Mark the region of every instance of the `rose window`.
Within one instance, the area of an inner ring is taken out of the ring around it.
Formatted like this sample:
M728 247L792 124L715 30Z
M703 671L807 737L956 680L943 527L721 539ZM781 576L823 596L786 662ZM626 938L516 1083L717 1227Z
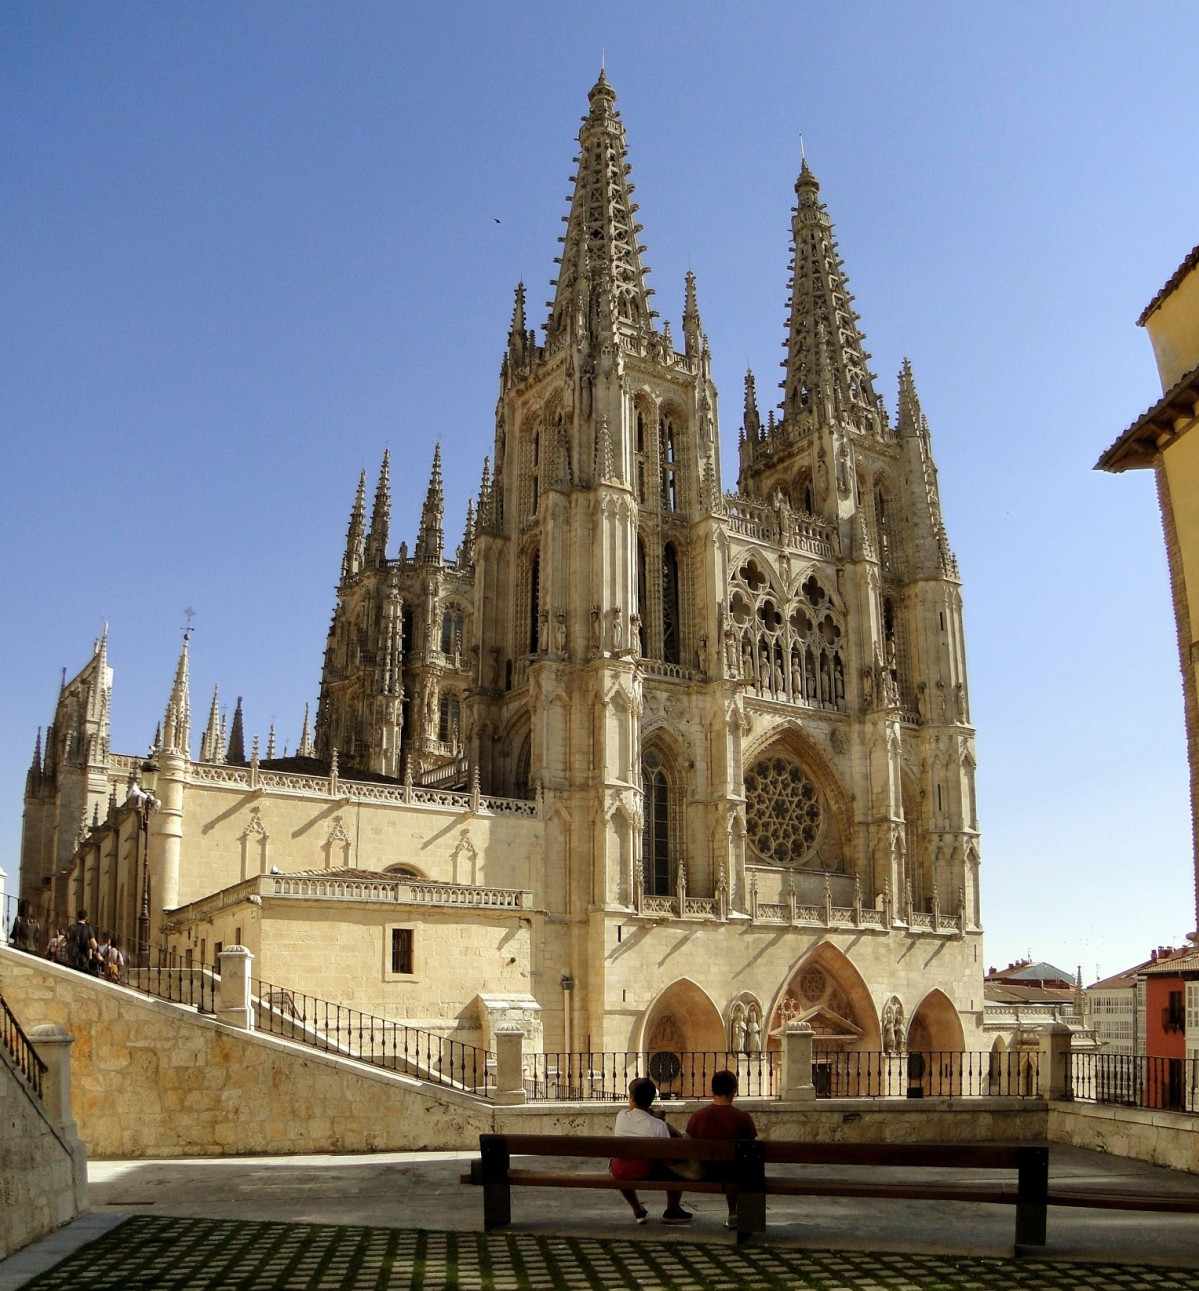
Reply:
M816 787L797 764L781 756L762 759L746 772L747 834L750 842L766 861L781 865L799 865L813 851L820 837L822 822L822 807Z

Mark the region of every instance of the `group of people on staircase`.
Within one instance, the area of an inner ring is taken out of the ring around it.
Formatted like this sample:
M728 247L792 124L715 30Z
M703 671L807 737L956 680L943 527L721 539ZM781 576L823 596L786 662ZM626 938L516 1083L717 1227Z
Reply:
M89 923L86 909L77 911L76 921L65 930L58 928L48 941L44 951L45 959L114 982L123 980L126 959L115 937L106 931L97 935ZM18 911L9 931L9 945L14 949L37 955L43 954L41 923L31 912L29 901L18 902Z

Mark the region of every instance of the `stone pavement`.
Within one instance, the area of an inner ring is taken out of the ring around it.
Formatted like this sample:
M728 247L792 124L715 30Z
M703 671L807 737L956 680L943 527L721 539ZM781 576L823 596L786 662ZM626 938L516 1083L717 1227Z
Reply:
M469 1152L151 1162L92 1162L89 1168L92 1213L38 1245L0 1264L0 1291L22 1287L181 1291L197 1288L384 1288L507 1291L633 1287L646 1291L658 1288L811 1287L829 1291L1082 1291L1143 1291L1195 1287L1199 1268L1199 1217L1051 1208L1045 1258L1012 1260L1014 1212L1011 1206L834 1198L773 1198L769 1204L769 1233L740 1249L723 1225L722 1199L700 1194L686 1204L697 1212L691 1227L635 1226L619 1197L605 1193L516 1189L513 1195L514 1225L505 1232L481 1234L481 1192L457 1183ZM1054 1146L1050 1172L1074 1185L1199 1193L1199 1178L1094 1153Z
M274 1291L326 1288L353 1291L457 1289L461 1291L539 1291L550 1288L636 1288L640 1289L819 1288L823 1291L967 1291L1149 1291L1193 1291L1194 1272L1109 1264L1085 1266L1053 1262L958 1258L904 1253L828 1252L769 1247L731 1247L681 1238L665 1242L512 1234L489 1234L188 1219L139 1214L28 1285L41 1291L110 1291L250 1288Z

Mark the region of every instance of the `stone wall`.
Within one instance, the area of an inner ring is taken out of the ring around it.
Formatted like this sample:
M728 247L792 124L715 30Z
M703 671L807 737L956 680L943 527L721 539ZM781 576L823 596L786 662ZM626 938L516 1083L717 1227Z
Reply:
M74 1117L92 1158L129 1158L418 1150L474 1146L479 1133L491 1128L491 1106L450 1090L438 1091L411 1078L345 1061L270 1036L236 1030L186 1008L163 1002L0 947L5 995L14 1011L34 1024L59 1023L76 1038L72 1056Z
M8 1052L0 1046L0 1260L73 1219L85 1207L85 1198L77 1195L75 1160L71 1143L52 1122L44 1106L13 1065Z
M1098 1151L1199 1174L1199 1117L1173 1112L1076 1102L1056 1101L1049 1105L1048 1136L1050 1141Z

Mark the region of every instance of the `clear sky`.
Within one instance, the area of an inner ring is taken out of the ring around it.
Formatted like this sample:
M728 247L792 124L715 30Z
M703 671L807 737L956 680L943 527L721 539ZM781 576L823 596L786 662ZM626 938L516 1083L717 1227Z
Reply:
M15 888L23 783L38 726L50 720L62 666L74 674L109 621L114 749L144 752L165 705L187 608L195 608L192 660L194 739L216 682L227 702L243 695L248 729L295 748L306 700L313 703L350 505L361 467L374 476L385 446L393 450L393 546L413 539L436 440L446 456L447 545L456 544L492 438L498 369L517 280L530 284L531 321L543 322L578 125L603 52L627 128L656 305L679 337L684 272L694 270L721 393L725 487L733 485L746 361L770 403L784 336L789 220L801 135L837 230L879 384L893 410L896 373L908 355L933 433L948 532L961 564L978 765L988 962L1000 966L1027 952L1092 978L1125 967L1195 926L1181 683L1153 479L1092 472L1097 456L1160 392L1148 340L1134 319L1199 238L1199 119L1178 52L1199 45L1199 8L1192 3L604 3L120 3L8 0L0 9L0 479L0 863Z

